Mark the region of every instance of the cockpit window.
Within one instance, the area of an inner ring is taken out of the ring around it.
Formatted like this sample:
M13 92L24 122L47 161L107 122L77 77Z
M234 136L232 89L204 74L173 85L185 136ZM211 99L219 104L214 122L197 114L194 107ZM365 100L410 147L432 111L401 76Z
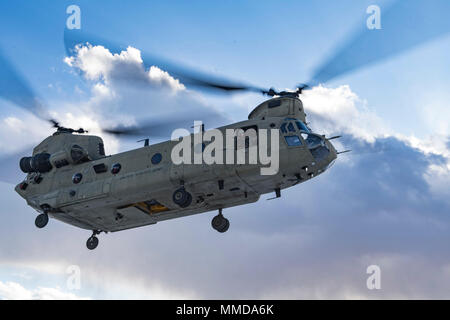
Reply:
M296 123L298 130L307 132L311 132L309 130L304 123L298 120L296 120Z
M299 120L300 119L290 118L285 118L285 120L280 127L280 131L284 134L288 133L288 131L291 132L299 132L297 131L303 132L310 133L310 131L306 124Z
M291 132L295 132L295 129L293 124L291 123L293 122L289 122L288 126L288 130Z
M290 136L285 136L286 144L287 142L288 146L298 146L302 145L302 143L300 139L297 135L294 135Z
M301 134L303 139L306 140L306 143L309 149L313 149L323 144L323 140L319 138L319 137L313 134L309 134L303 133Z

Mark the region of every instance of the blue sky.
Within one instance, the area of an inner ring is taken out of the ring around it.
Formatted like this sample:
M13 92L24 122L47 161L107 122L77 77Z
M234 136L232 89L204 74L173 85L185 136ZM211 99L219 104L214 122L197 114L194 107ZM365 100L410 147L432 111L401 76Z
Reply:
M208 71L267 87L290 88L301 82L307 81L321 61L348 36L352 30L361 28L367 16L365 9L374 1L344 1L337 3L322 1L305 2L295 1L283 3L255 1L212 3L204 1L182 2L169 2L135 1L131 7L120 2L84 1L77 2L82 9L82 29L122 43L132 44L141 49ZM449 61L446 57L450 47L449 38L444 36L384 62L332 81L330 85L348 84L364 99L369 100L369 107L386 115L385 120L402 132L411 134L411 122L424 128L418 135L433 130L429 125L424 125L420 112L409 112L419 110L436 96L443 100L449 98L447 91ZM65 99L73 96L73 86L81 80L70 76L62 61L64 54L62 35L67 15L64 10L73 2L67 1L52 2L48 1L19 1L14 4L1 3L2 18L0 22L2 33L1 43L16 65L27 72L27 77L42 97ZM383 8L390 2L376 2ZM56 87L61 88L62 92L56 92ZM39 63L34 59L39 54Z
M35 230L33 212L14 192L11 185L0 182L0 198L5 205L1 213L9 219L0 232L0 298L28 295L35 298L63 297L120 298L265 298L426 298L431 297L448 298L450 283L449 230L450 142L450 113L448 109L450 76L450 37L446 34L379 63L333 80L324 87L305 93L303 100L313 128L319 132L347 134L339 148L351 147L355 154L342 156L331 170L319 178L286 191L281 200L267 202L264 196L258 203L228 210L232 228L222 237L210 230L209 223L213 213L165 222L155 226L102 236L100 247L93 253L84 248L87 232L54 221L44 230ZM345 42L354 30L364 30L367 6L380 4L382 27L384 11L392 1L188 1L135 1L131 4L121 1L30 1L0 2L0 46L54 112L71 125L95 125L101 118L110 119L112 109L120 114L161 111L164 94L130 92L118 85L86 80L66 62L63 38L67 7L72 4L80 5L82 30L165 57L200 70L265 87L290 88L309 79L316 67ZM36 143L51 132L42 122L0 99L0 156L19 146ZM171 101L175 110L197 104L215 107L234 121L245 119L249 111L266 98L256 94L225 96L189 93ZM385 279L382 291L367 291L365 268L371 264L381 265ZM66 267L79 264L83 277L82 290L71 291L66 288ZM134 147L135 143L106 138L109 153ZM122 97L115 100L96 91L100 83Z

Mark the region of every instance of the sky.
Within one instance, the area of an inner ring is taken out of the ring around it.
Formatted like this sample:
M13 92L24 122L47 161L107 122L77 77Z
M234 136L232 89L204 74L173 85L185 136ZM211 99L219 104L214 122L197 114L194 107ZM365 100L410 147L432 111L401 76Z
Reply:
M391 57L312 88L301 96L311 126L315 132L344 135L336 144L337 150L352 149L351 153L339 156L335 165L323 175L284 191L281 199L266 201L271 195L263 195L258 203L227 209L224 213L231 223L230 230L220 235L209 226L214 212L163 222L156 225L100 236L100 246L91 252L84 247L90 233L53 220L42 231L34 227L35 212L14 192L12 184L0 182L1 213L5 220L0 227L0 299L125 299L246 298L305 299L449 298L450 286L450 155L449 66L450 37L443 24L442 35L413 46ZM409 19L383 23L384 14L393 1L256 1L231 1L214 3L203 1L134 1L132 5L122 1L20 1L0 3L0 47L63 125L86 128L104 138L106 151L110 154L141 146L134 141L119 139L101 132L100 127L106 125L133 124L152 116L170 116L189 109L194 115L207 111L216 115L205 126L212 127L218 122L245 120L252 109L267 98L258 94L215 95L192 89L157 67L146 69L140 59L142 52L149 52L201 71L267 88L292 89L298 84L309 80L320 65L352 40L355 32L366 29L367 6L375 4L381 7L381 30L371 30L390 40L389 28L410 28L413 34L418 33ZM4 99L0 99L0 158L37 144L53 131L47 124ZM74 4L81 8L81 29L129 47L117 56L106 48L90 47L67 58L63 40L68 6ZM369 265L378 265L381 271L381 290L368 290L366 283ZM145 79L147 87L135 89L117 80L118 75L128 75L131 69L136 79ZM81 285L77 289L70 286L72 270L79 270ZM370 50L388 50L393 41L385 41ZM355 57L366 54L357 50Z

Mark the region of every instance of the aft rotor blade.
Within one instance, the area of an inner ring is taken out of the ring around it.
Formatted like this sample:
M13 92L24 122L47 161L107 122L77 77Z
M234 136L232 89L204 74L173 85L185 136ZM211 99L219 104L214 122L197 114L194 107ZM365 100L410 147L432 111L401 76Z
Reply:
M104 128L103 131L110 134L126 137L148 137L159 138L170 137L171 133L177 128L186 128L185 123L182 122L178 123L165 123L161 121L156 122L151 121L147 122L143 122L139 124L134 126L130 126L120 125L114 127L108 128Z
M150 119L142 121L137 124L132 126L120 125L113 127L101 129L106 133L126 137L142 137L165 138L170 138L174 130L179 129L185 129L190 131L194 124L194 121L200 121L209 127L216 127L230 121L218 113L213 111L209 112L203 112L202 116L197 118L193 115L189 116L188 115L168 118L166 117L160 117L156 119Z
M13 65L0 48L0 97L15 104L15 105L32 113L39 118L50 121L50 117L47 111L38 99L36 95L26 80L18 70Z
M365 21L361 21L361 30L348 40L340 49L321 65L317 68L309 84L314 85L326 82L342 75L383 60L449 32L450 28L450 20L448 16L450 9L450 1L444 0L425 1L421 0L409 0L407 1L396 1L389 8L380 11L381 29L369 29Z
M229 93L243 91L251 91L255 92L266 93L267 90L244 84L244 83L228 80L227 79L190 69L181 65L141 51L141 56L146 70L152 66L156 66L165 71L185 85L217 92ZM76 52L76 46L84 46L88 44L94 46L102 46L108 49L113 53L119 53L127 48L127 46L119 45L113 42L84 32L79 30L71 30L65 29L64 36L64 42L67 56L73 56Z
M8 154L0 156L0 182L15 184L19 182L25 177L25 173L20 170L19 162L22 157L27 156L31 156L32 152L30 147L21 151L12 154Z

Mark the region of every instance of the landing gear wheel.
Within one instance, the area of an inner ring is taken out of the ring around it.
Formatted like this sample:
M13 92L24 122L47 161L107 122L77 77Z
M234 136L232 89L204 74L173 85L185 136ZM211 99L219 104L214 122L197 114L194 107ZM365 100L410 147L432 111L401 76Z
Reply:
M40 228L44 228L47 224L49 220L48 214L47 213L43 213L41 214L40 214L36 217L35 222L36 227Z
M173 197L173 202L183 208L184 208L188 207L191 203L192 202L192 198L191 194L184 189L184 187L181 187L174 192Z
M214 229L219 232L222 233L226 232L229 228L230 224L229 220L222 215L221 210L220 213L212 219L211 226L212 224L213 229Z
M93 250L98 246L99 242L98 238L94 235L93 235L87 240L86 245L89 250Z

